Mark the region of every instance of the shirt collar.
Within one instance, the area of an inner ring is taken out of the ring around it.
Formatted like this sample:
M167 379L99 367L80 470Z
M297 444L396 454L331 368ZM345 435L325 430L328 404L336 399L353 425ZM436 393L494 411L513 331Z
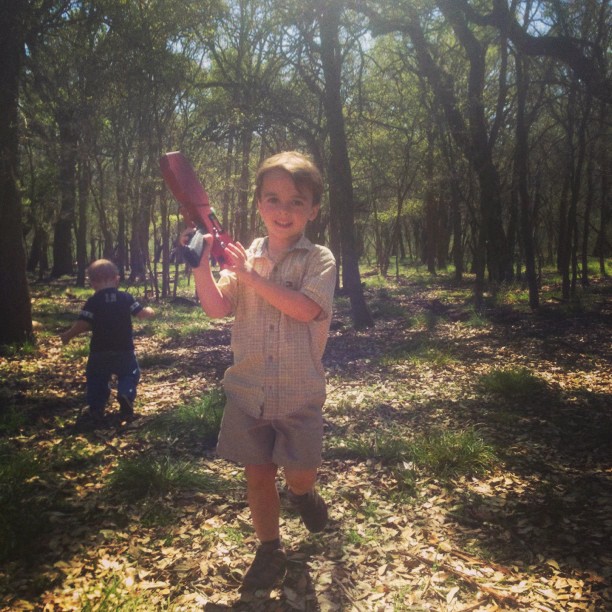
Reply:
M255 240L251 247L254 258L269 257L268 252L268 236L261 238ZM303 234L300 238L288 251L289 252L296 250L303 250L310 251L314 246L312 242Z

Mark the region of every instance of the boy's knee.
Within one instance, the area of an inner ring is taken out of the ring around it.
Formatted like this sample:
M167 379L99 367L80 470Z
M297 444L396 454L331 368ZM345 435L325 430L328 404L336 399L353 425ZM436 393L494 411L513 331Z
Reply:
M317 473L317 469L301 470L297 470L285 469L285 479L290 490L297 495L301 495L307 493L314 488L316 481Z
M247 480L248 486L252 488L260 488L267 485L271 482L275 482L278 467L272 463L269 464L255 465L247 465L245 468L245 473Z

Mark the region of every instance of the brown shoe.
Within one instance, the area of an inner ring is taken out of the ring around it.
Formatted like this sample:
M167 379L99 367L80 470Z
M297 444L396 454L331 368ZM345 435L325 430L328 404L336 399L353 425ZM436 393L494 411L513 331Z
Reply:
M242 591L253 591L272 588L284 578L287 564L287 557L284 548L269 549L265 546L260 545L256 552L255 559L245 574L243 580L241 588Z
M315 533L323 531L327 524L328 520L328 513L326 504L320 495L314 489L303 495L298 496L289 490L288 496L290 503L299 513L305 526L310 532Z

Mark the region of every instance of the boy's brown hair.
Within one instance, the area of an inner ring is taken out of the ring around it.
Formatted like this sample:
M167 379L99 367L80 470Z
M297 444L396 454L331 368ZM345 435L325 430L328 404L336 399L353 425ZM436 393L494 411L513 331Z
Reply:
M264 177L268 172L278 169L285 171L290 175L296 186L301 192L305 187L311 191L313 199L313 205L319 205L321 201L324 187L322 177L320 171L310 158L303 154L297 151L286 151L274 155L264 160L258 170L256 181L255 195L258 201L261 196L261 191Z
M105 259L98 259L89 265L87 270L88 276L91 282L104 282L116 279L120 275L117 266L109 260Z

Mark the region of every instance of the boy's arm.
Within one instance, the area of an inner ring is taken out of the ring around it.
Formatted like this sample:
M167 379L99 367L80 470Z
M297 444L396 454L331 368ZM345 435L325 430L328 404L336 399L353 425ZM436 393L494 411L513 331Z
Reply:
M212 274L209 257L213 238L210 234L204 236L206 244L202 254L199 266L192 269L196 286L198 297L203 310L210 318L221 318L229 315L232 311L232 306L228 299L222 294L218 287Z
M232 263L230 270L235 272L240 281L248 285L261 297L284 314L301 322L310 322L317 318L322 311L321 306L300 291L279 285L261 276L254 270L247 260L246 252L240 243L228 245L226 249L230 256Z
M63 344L67 344L76 336L91 330L91 324L83 319L77 319L74 323L71 328L64 332L59 335Z

